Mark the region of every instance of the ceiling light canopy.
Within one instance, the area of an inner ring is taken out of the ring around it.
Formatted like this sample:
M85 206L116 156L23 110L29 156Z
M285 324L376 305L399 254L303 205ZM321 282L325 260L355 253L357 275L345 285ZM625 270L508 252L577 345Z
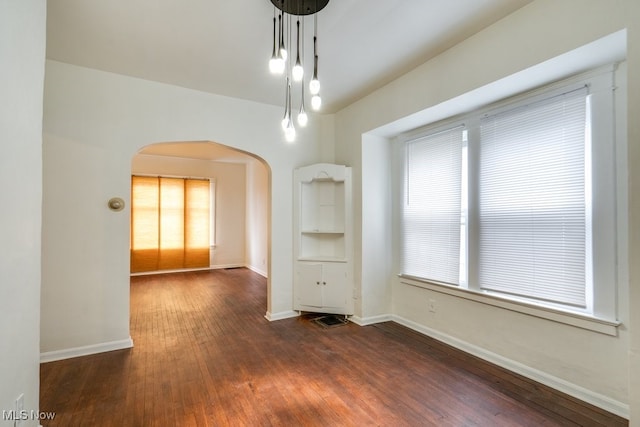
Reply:
M285 132L285 137L288 142L294 142L296 133L292 117L292 107L291 100L292 82L300 83L301 98L297 124L302 127L306 126L308 119L304 106L305 78L309 80L308 89L312 96L311 101L312 109L317 111L321 108L320 84L318 77L317 24L317 14L328 4L329 0L270 0L274 6L273 23L273 48L271 57L269 61L269 68L272 74L285 76L285 111L282 126ZM311 75L304 70L305 59L304 52L304 26L305 16L313 16L314 26L313 49L313 74ZM292 40L295 30L295 45L296 51L294 56ZM296 19L295 28L292 23L292 19Z
M283 12L292 15L302 16L315 14L320 11L328 4L329 0L271 0L271 3L277 8Z

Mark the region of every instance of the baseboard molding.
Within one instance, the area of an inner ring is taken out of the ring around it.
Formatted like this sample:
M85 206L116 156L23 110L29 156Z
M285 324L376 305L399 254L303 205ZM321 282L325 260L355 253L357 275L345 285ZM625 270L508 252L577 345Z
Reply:
M264 278L268 278L268 276L266 272L262 270L250 265L246 265L245 267L250 270L264 277Z
M360 326L365 326L389 321L393 321L392 315L384 314L386 315L381 315L365 317L355 316L349 316L349 320L356 324Z
M214 270L218 269L237 268L242 268L247 266L244 264L218 264L216 265L211 265L209 268L209 269Z
M45 363L50 362L94 354L116 350L124 349L133 347L133 341L131 337L127 338L129 339L108 342L72 348L47 352L41 353L40 356L40 363Z
M287 311L275 313L267 312L264 317L268 320L270 321L274 321L281 320L289 318L297 317L301 314L300 313L292 310L293 311Z
M212 265L208 267L198 268L181 269L167 270L160 270L136 273L132 273L129 275L133 277L136 276L155 275L159 274L180 273L200 271L204 271L221 269L240 268L247 268L265 277L268 277L266 273L258 269L248 265L244 264L220 264L218 265Z
M397 323L463 351L518 374L545 385L595 406L629 420L629 405L623 403L546 373L486 350L477 346L432 329L420 324L396 315L391 315L391 320Z
M137 276L156 275L161 274L180 273L211 270L213 267L205 267L201 268L178 269L166 270L159 270L142 272L134 273L130 273L131 278Z

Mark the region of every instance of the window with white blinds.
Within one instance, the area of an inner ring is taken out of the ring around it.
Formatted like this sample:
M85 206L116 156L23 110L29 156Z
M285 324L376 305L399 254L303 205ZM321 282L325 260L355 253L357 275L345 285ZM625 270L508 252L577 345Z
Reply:
M586 289L590 286L585 273L589 263L586 249L589 231L586 226L590 212L587 205L586 182L590 165L586 165L585 154L589 146L586 136L586 104L587 89L578 90L483 118L480 123L479 202L479 285L481 289L582 307L586 307Z
M616 209L617 179L615 145L614 72L599 70L585 77L538 90L528 95L504 101L450 120L451 128L444 125L400 137L403 144L402 202L399 208L399 266L401 277L438 284L452 285L459 289L607 319L616 319L616 254L617 246Z
M460 275L460 247L463 127L457 127L422 137L407 143L406 148L405 188L402 220L402 274L450 284L458 284Z

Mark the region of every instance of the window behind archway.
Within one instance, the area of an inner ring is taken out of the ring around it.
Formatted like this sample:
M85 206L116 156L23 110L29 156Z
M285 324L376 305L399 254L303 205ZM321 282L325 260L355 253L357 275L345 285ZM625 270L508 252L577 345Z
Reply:
M210 180L200 179L139 176L132 176L131 213L131 273L152 271L210 267Z

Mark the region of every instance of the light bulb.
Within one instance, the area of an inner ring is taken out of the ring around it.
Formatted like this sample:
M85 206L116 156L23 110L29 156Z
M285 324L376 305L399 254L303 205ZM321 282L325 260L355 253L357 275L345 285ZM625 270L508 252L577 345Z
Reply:
M275 57L270 59L269 64L269 68L271 73L274 74L282 74L284 70L284 62L281 58Z
M294 81L298 82L302 80L304 73L304 71L302 66L299 62L297 63L296 63L292 70L292 76Z
M271 71L275 74L279 74L279 75L283 74L285 67L285 63L283 59L279 57L273 59L273 71ZM271 68L271 62L270 60L270 70Z
M314 78L310 81L309 86L309 90L312 95L316 95L319 93L320 89L320 83L318 79L316 78Z
M287 127L288 128L290 121L289 117L287 116L286 116L282 119L281 123L282 129L286 131Z
M288 53L286 49L283 46L280 50L280 56L284 62L285 61L286 61L288 57Z
M311 105L313 109L313 110L317 111L321 108L322 100L321 102L321 97L317 94L311 97Z
M308 121L308 117L305 111L303 110L301 110L297 117L298 124L302 127L304 127L307 125Z
M288 126L285 130L285 138L287 142L294 142L296 137L296 132L295 128L292 124L291 121Z

